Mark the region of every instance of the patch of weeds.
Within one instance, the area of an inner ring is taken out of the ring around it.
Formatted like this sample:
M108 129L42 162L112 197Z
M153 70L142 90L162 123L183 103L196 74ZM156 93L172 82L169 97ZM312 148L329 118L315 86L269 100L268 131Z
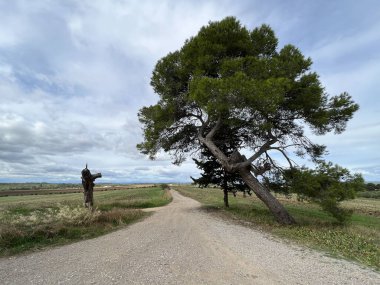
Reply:
M129 205L124 203L118 202L114 202L112 203L107 203L99 205L98 208L101 211L111 211L112 209L119 208L123 209L131 207Z
M100 193L95 198L97 208L90 210L84 207L70 196L70 200L57 203L62 196L57 195L58 199L54 199L54 195L49 195L49 197L40 196L41 201L34 200L30 205L19 204L16 199L11 205L2 204L0 214L0 255L9 255L37 248L41 248L52 245L63 244L78 240L95 237L114 230L121 228L150 214L132 208L155 207L164 205L171 201L171 197L168 192L158 188L150 188L148 189L135 189L119 191L109 191L106 193ZM77 198L82 198L79 194Z
M107 212L93 211L86 210L86 214L83 216L83 220L78 219L79 215L75 216L78 220L72 217L68 220L57 222L57 218L53 221L45 218L40 218L45 222L38 225L38 218L18 219L17 222L7 227L2 226L0 229L0 255L7 255L16 253L35 248L40 248L48 245L57 244L61 244L86 238L92 238L121 227L131 223L145 216L147 214L138 210L131 210L115 209ZM29 225L20 224L21 220ZM46 223L48 220L52 223ZM32 227L30 223L33 223Z
M97 217L97 222L106 224L110 223L116 226L123 224L126 224L132 221L142 217L145 215L142 211L131 209L128 210L124 209L112 209L111 211L103 212Z
M303 243L315 248L326 250L335 256L349 258L370 266L373 266L379 269L380 267L380 251L374 239L370 237L355 233L349 232L343 227L341 228L313 228L301 226L297 226L293 227L284 227L273 229L273 232L285 237L300 241Z

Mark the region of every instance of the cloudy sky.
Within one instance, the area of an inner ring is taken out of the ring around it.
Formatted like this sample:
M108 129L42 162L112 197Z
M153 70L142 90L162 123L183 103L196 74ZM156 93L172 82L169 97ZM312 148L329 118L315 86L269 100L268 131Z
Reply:
M204 24L235 15L249 30L266 22L274 29L280 41L280 47L288 43L293 44L314 61L313 70L319 73L326 92L335 95L347 90L361 107L343 134L312 138L317 142L327 144L329 152L327 159L360 173L369 181L380 181L380 102L379 98L380 64L380 2L367 0L272 1L241 1L233 0L197 1L156 1L130 0L100 1L0 0L0 181L24 182L28 181L65 182L79 182L81 170L87 161L91 170L103 172L102 182L184 182L199 173L190 159L179 167L171 164L170 159L163 155L153 162L137 152L135 145L142 141L141 128L136 117L139 108L156 103L157 98L149 84L152 71L157 61L169 52L179 49L187 38L196 34Z

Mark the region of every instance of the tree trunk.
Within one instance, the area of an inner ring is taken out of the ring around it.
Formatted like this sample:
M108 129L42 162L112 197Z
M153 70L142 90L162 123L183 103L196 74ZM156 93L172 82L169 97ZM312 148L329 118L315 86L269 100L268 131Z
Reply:
M199 134L199 139L210 151L219 161L224 168L226 170L231 172L238 171L241 176L243 180L248 186L256 195L269 209L275 217L275 218L280 224L287 225L296 224L294 219L287 211L281 203L267 190L263 187L260 183L252 174L250 170L251 168L250 164L244 167L244 164L239 166L239 163L244 163L248 160L237 151L232 154L228 157L216 146L212 140L212 136L204 138ZM259 151L255 156L259 157ZM260 149L264 149L263 147Z
M280 224L287 225L295 224L296 223L294 219L287 211L281 203L267 190L263 187L260 183L251 173L248 169L244 168L239 171L241 176L244 181L248 186L256 195L269 209L275 217Z
M228 191L227 189L223 189L224 195L224 203L225 207L229 207L228 195Z

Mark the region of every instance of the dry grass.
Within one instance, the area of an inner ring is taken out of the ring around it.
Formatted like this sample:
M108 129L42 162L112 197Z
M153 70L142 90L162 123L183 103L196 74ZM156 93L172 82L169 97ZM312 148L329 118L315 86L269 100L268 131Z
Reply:
M344 226L337 224L333 218L326 213L322 211L318 205L307 202L301 202L294 198L288 199L280 195L277 197L285 206L298 223L296 226L281 226L277 224L272 215L262 202L253 196L244 198L241 194L235 198L231 196L230 201L230 208L225 208L223 204L223 194L221 190L217 189L201 189L190 186L175 187L180 193L199 201L204 205L204 209L227 219L232 219L245 225L260 229L307 246L328 252L333 255L355 260L363 264L371 266L380 270L380 220L379 216L380 206L380 200L374 200L362 198L343 202L343 207L353 210L353 214L350 222Z
M125 226L150 214L137 209L138 208L162 206L170 202L172 198L168 192L157 187L155 188L146 188L111 191L95 193L95 202L96 207L92 210L83 207L81 201L83 196L79 194L51 195L30 197L0 197L0 255L8 255L32 249L71 242L77 240L95 237Z
M345 201L342 204L343 207L349 209L353 210L355 213L378 217L380 217L380 200L376 199L362 198L357 198L357 199Z

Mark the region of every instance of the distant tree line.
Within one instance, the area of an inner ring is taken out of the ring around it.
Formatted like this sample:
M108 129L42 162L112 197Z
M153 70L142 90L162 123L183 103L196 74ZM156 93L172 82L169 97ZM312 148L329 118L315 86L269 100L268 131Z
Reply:
M380 182L379 184L371 183L366 183L365 186L365 190L368 191L380 191Z

